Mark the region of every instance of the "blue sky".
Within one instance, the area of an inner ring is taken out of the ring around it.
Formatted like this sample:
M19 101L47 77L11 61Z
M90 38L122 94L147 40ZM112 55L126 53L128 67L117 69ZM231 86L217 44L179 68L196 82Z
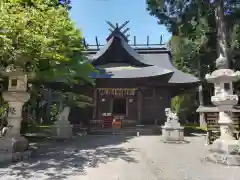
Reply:
M146 43L147 35L151 36L150 37L150 43L159 43L160 35L163 35L163 40L166 41L169 39L171 34L167 32L166 28L164 26L157 24L157 18L150 16L146 9L146 0L72 0L72 8L70 14L71 19L76 22L77 27L80 28L88 44L95 43L95 36L97 36L102 45L106 42L105 38L106 39L110 32L108 29L109 28L106 21L110 21L114 24L118 23L121 24L128 20L131 22L126 26L130 28L129 33L130 35L129 40L132 41L135 35L137 43Z

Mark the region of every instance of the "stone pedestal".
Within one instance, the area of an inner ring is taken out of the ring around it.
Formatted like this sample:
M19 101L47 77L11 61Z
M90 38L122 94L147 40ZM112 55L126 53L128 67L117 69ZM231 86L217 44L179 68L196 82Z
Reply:
M70 111L70 107L65 107L61 113L59 114L58 119L54 124L52 127L53 127L54 138L59 139L69 139L71 138L73 134L72 132L72 128L73 126L69 123L68 118Z
M233 91L232 82L238 80L240 77L240 72L235 72L230 69L219 69L210 74L206 74L206 79L210 82L214 83L215 90L215 94L211 98L212 103L220 109L218 122L220 126L220 132L221 134L219 138L215 140L209 148L209 154L207 157L208 160L223 164L232 165L240 165L240 145L239 140L236 140L233 136L233 129L234 131L233 122L231 116L231 111L233 106L237 104L238 100L238 95L233 95Z
M176 114L172 113L170 109L168 108L164 110L167 117L167 121L166 121L164 126L162 126L162 135L165 142L179 142L184 141L184 128L180 126L180 123L178 121L178 116L177 118Z
M162 129L162 135L164 139L165 142L179 142L184 141L184 128L182 127L176 128L172 128L163 126Z

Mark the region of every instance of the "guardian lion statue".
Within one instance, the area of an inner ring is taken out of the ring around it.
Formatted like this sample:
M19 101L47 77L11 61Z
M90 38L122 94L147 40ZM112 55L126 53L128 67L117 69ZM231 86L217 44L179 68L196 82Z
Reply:
M65 121L63 120L68 120L69 115L70 111L70 107L69 106L65 106L61 112L58 117L60 119L58 120Z

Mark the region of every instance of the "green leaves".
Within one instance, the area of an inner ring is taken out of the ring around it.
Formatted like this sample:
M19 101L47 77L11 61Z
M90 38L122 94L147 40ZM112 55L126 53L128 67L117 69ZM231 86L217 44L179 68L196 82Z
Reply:
M193 112L194 112L197 106L198 106L196 100L195 94L194 91L191 91L191 92L179 95L180 96L175 96L175 97L171 99L171 108L174 112L178 114L180 118L184 118L182 119L186 120L186 117L181 117L184 116L189 115Z
M199 76L204 79L206 73L212 72L215 67L215 61L217 57L217 31L215 19L215 6L206 0L147 0L148 8L149 13L157 18L160 24L165 25L173 35L169 43L170 48L172 52L174 65L179 69L192 74ZM224 0L224 10L231 10L231 13L224 14L228 33L227 32L228 40L230 60L233 60L232 68L240 70L240 30L240 13L239 0ZM180 104L184 105L185 99L177 99L175 103L176 109L180 108ZM186 102L188 105L193 103Z
M148 0L148 9L151 15L155 16L159 21L159 23L165 25L172 33L174 37L173 40L177 37L182 40L178 44L171 40L170 45L172 50L174 61L178 68L183 68L182 70L189 72L195 72L200 70L203 77L206 72L213 68L217 57L216 46L217 39L216 34L217 30L216 28L215 15L214 11L215 7L207 1L203 0ZM239 35L240 9L236 0L224 0L224 7L230 9L232 13L225 16L228 32L229 54L234 61L234 68L239 60L239 43L240 39ZM201 68L196 64L199 60ZM191 58L191 61L188 59Z
M61 93L62 99L63 97L63 102L61 102L65 105L63 106L76 107L84 108L87 107L92 106L92 98L82 95L73 93L71 92L64 92L66 93Z
M46 0L36 0L32 1L26 0L13 0L11 1L6 1L2 3L0 14L0 53L1 65L5 66L9 64L19 65L26 70L26 63L32 68L28 71L36 71L38 79L52 79L61 78L67 80L74 78L73 76L77 76L87 81L92 82L88 77L88 73L94 68L84 63L84 57L81 52L83 49L81 42L82 37L80 32L69 18L67 8L60 6L56 7L54 3L59 3L58 1Z

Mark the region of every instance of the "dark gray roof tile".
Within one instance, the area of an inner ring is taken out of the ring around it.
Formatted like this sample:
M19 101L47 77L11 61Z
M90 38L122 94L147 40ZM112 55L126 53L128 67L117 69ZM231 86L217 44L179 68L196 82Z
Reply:
M143 55L146 63L149 64L158 66L164 68L168 69L174 72L173 75L169 81L169 83L192 83L199 82L200 80L192 75L185 73L179 70L175 67L174 66L171 62L169 53L160 53L156 54L150 53L152 54L145 54Z
M167 69L162 68L157 66L150 66L146 67L132 67L128 68L124 67L117 67L105 68L106 72L112 74L111 78L137 78L152 77L164 75L168 74L173 73L173 72Z

